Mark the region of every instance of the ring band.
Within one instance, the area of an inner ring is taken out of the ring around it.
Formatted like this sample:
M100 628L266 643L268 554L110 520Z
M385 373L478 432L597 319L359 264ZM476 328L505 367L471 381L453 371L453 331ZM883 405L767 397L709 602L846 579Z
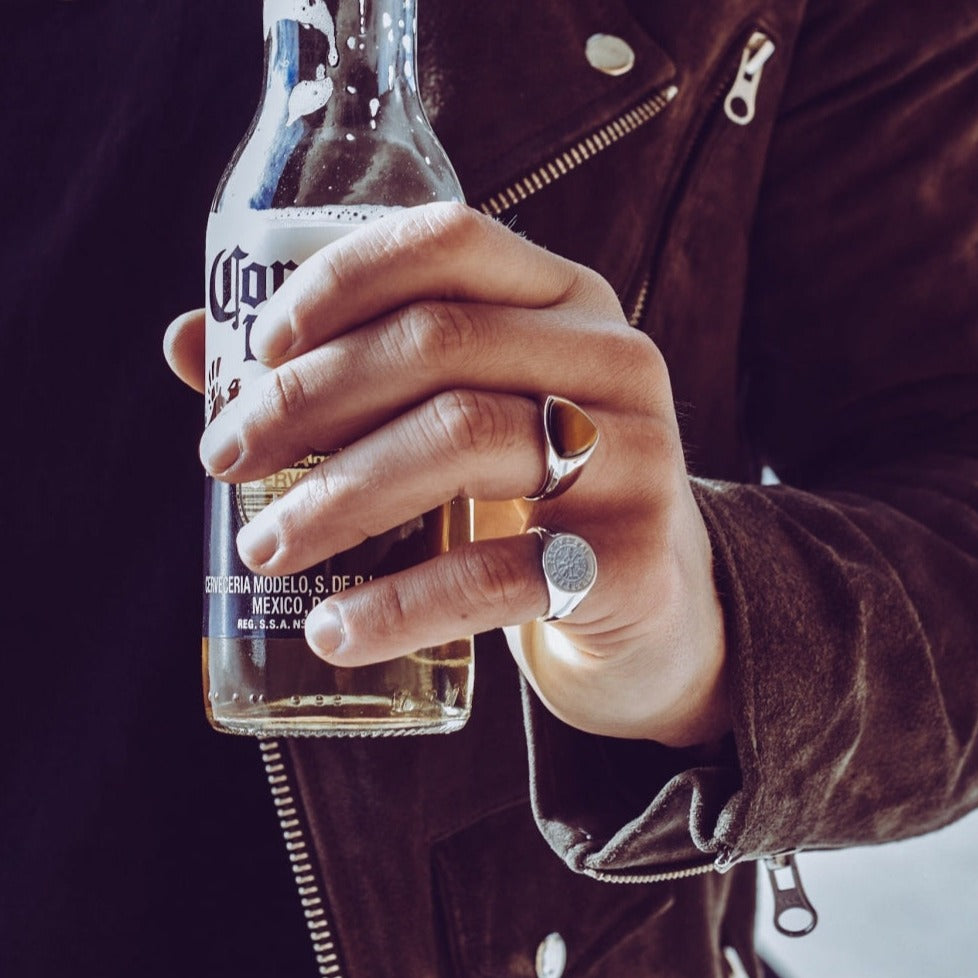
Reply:
M567 490L578 478L582 469L592 455L599 440L599 432L593 420L584 410L568 399L551 395L546 398L542 411L544 440L546 448L546 473L543 484L535 494L523 497L528 501L539 501L552 498Z
M549 608L541 620L548 622L560 620L571 614L581 603L593 587L597 574L597 561L595 553L586 540L575 534L550 531L542 527L533 527L526 532L537 534L543 543L541 560L549 596Z

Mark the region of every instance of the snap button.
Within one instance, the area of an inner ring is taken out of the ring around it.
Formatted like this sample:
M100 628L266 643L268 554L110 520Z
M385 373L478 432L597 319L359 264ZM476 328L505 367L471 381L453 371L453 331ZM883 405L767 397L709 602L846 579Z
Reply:
M536 978L559 978L563 975L567 960L567 951L565 943L561 935L555 932L548 935L539 944L536 955Z
M630 45L620 37L614 35L598 33L588 38L585 49L585 55L590 65L601 72L614 76L623 75L631 70L635 62L635 54Z

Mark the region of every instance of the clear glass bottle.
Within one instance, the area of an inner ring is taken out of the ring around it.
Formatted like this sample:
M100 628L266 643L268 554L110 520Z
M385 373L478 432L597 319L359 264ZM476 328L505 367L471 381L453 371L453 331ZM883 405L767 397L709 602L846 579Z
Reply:
M207 228L207 424L264 369L250 351L250 329L262 304L305 257L366 221L381 220L394 209L437 200L462 200L459 182L424 113L415 80L416 16L413 0L264 0L265 89L259 110L217 188ZM309 650L302 633L308 609L335 591L416 563L472 538L470 503L460 499L298 575L266 578L253 574L239 560L234 543L238 528L324 457L316 455L261 481L231 487L208 478L206 499L203 665L206 714L216 730L252 735L384 735L451 731L462 727L469 714L473 677L471 637L419 651L390 663L340 670L324 663Z

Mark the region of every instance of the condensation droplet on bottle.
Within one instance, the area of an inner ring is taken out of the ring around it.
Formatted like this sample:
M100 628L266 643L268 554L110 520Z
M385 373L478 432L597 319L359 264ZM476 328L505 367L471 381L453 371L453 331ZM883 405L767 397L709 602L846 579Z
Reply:
M258 703L260 697L255 693L251 693L249 696L249 702L254 705Z
M301 697L298 695L294 695L290 697L290 702L295 706L301 705Z

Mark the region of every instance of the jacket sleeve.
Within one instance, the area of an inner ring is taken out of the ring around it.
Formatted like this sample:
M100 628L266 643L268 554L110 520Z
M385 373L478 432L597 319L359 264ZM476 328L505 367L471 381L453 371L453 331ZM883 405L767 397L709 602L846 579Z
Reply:
M630 875L713 860L720 864L805 848L874 843L935 830L978 805L978 10L961 2L928 14L920 4L895 5L824 3L810 5L771 145L755 221L741 351L745 422L757 459L777 473L781 484L760 486L694 480L694 489L713 541L717 586L725 607L734 719L733 736L707 756L589 737L552 720L526 693L535 810L543 832L571 866L583 872Z

